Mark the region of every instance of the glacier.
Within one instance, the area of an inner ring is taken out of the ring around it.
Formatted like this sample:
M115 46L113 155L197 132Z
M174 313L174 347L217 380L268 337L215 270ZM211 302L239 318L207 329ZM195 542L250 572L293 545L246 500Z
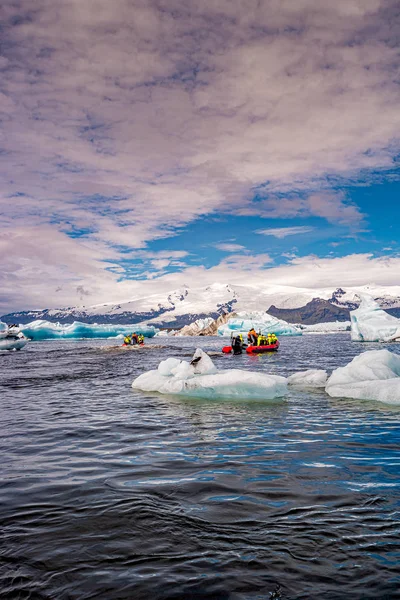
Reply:
M365 352L357 356L345 366L334 370L327 382L325 390L332 397L340 397L378 401L389 404L400 405L400 356L385 349Z
M140 391L209 399L269 400L276 398L282 398L287 392L287 380L283 377L256 372L233 369L218 371L211 359L202 349L198 348L195 353L191 362L172 358L160 362L158 369L145 372L133 381L132 388Z
M24 325L20 325L20 329L25 336L35 341L57 339L63 339L102 338L100 339L122 336L135 332L146 337L152 337L157 333L157 329L152 326L140 324L131 325L103 324L89 324L78 322L67 324L54 323L43 320L37 320Z
M243 336L247 336L248 331L254 327L255 330L263 334L274 333L278 336L293 336L302 335L302 331L297 327L273 316L265 312L260 311L258 312L238 312L236 316L231 318L224 324L218 327L218 335L227 337L232 335L241 333Z
M383 342L400 341L400 319L389 314L379 307L378 303L371 297L363 294L359 308L350 312L351 326L351 338L353 341L366 342Z

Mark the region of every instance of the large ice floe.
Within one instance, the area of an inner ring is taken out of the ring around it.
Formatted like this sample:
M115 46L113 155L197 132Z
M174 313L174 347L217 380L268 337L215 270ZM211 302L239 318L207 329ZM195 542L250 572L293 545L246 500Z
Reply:
M240 333L247 335L248 331L253 328L258 332L263 334L274 333L279 336L287 336L302 335L301 330L295 326L273 316L261 311L259 312L238 312L235 317L229 319L225 324L218 327L218 335L223 336L229 336Z
M135 379L132 384L132 388L142 391L201 398L214 399L269 400L283 397L287 392L287 381L284 377L255 372L233 369L218 371L211 359L204 351L198 348L195 353L191 362L172 358L163 361L159 364L158 369L144 373Z
M351 339L354 341L367 342L383 342L400 341L400 320L381 309L375 300L371 297L364 295L361 299L360 307L350 313L351 323Z
M154 327L143 325L94 324L89 324L78 322L67 324L54 323L43 320L38 320L19 326L24 335L33 340L66 339L99 338L103 339L128 334L134 332L144 335L146 337L153 337L157 331Z
M351 330L351 321L335 321L333 322L325 322L307 325L303 324L296 324L297 327L302 330L303 334L328 334L343 333Z
M330 396L379 401L384 403L400 405L400 356L384 349L365 352L357 356L348 364L335 370L327 381L326 391Z

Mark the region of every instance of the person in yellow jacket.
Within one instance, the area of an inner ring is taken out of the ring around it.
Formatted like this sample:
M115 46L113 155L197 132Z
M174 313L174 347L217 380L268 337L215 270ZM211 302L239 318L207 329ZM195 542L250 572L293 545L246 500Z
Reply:
M124 344L126 345L130 345L131 343L131 337L128 335L124 337Z
M257 340L257 346L261 346L265 345L266 339L264 335L260 332L259 333Z

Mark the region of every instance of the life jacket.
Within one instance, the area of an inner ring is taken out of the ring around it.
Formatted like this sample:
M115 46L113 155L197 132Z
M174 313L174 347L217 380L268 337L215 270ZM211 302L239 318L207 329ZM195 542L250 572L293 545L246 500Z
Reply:
M124 343L128 345L129 343L130 345L131 340L132 339L128 336L127 335L124 339Z

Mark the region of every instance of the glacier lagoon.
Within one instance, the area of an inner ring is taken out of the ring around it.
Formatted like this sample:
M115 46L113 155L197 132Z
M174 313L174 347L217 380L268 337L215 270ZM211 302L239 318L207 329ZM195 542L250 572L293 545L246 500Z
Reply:
M332 397L316 386L325 384L323 373L345 366L359 353L383 349L381 344L352 344L349 334L282 337L279 353L259 356L220 354L222 338L154 338L146 341L146 348L136 352L114 348L115 340L54 341L28 345L23 352L0 355L2 485L0 489L0 512L2 520L2 559L11 575L0 578L0 597L88 598L87 583L90 579L90 594L100 600L128 598L227 600L258 600L274 596L283 600L354 598L368 600L395 598L399 588L399 430L400 408L379 402ZM197 346L209 352L217 370L237 369L286 377L304 373L291 383L285 401L262 402L198 400L131 389L132 380L170 357L190 361ZM400 345L388 344L385 348L400 356Z

